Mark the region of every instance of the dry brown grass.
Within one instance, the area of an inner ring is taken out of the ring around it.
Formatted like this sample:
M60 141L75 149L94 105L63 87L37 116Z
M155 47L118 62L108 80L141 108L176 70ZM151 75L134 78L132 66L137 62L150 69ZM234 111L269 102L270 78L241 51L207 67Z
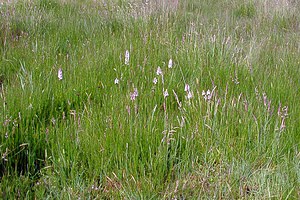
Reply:
M259 0L256 0L255 3L261 10L263 15L267 15L274 16L275 14L279 14L283 15L292 14L296 12L297 10L296 1L288 0L267 0L263 1Z

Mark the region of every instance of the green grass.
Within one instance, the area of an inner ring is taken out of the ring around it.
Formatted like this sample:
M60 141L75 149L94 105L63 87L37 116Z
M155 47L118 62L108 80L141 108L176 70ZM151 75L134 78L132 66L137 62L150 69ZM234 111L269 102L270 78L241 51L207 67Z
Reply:
M152 4L145 5L140 1L110 1L106 2L42 0L0 5L0 123L0 181L0 194L3 199L184 199L300 199L300 193L300 135L300 100L299 15L300 4L295 1L280 5L267 1L263 3L257 0L231 1L183 1L175 8L165 10ZM210 100L204 98L203 92L213 91ZM126 49L130 54L129 64L124 63ZM187 98L186 83L190 86L191 99ZM136 88L139 94L133 101L131 97ZM58 77L59 68L64 73L61 81ZM162 68L162 75L157 75L158 67ZM168 63L171 58L174 66L169 68ZM159 82L153 83L155 77Z

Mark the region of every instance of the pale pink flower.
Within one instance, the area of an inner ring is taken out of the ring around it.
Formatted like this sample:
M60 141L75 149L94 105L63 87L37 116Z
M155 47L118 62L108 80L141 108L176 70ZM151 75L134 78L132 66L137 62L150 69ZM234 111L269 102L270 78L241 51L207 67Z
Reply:
M185 84L185 89L183 90L187 93L186 97L187 99L191 99L193 96L192 92L191 92L189 84Z
M168 97L169 96L167 88L163 93L164 98Z
M138 98L138 92L137 88L134 88L134 90L131 94L130 92L130 97L133 102L136 98L137 96Z
M158 66L156 73L158 75L162 75L162 69Z
M185 84L185 88L184 91L186 92L190 91L190 86L187 84Z
M211 91L208 89L206 93L209 97L211 95Z
M202 94L202 95L205 100L206 101L210 101L211 100L213 95L213 90L212 93L209 89L205 92L203 89Z
M187 94L186 98L189 99L190 99L194 96L193 95L191 91L188 91Z
M153 83L156 85L158 81L159 80L155 77L153 80Z
M172 68L173 66L173 62L171 58L168 63L168 68Z
M58 79L61 80L63 79L63 73L61 68L59 68L58 73Z
M284 106L282 109L282 118L287 118L288 116L288 106Z
M280 131L283 131L286 127L285 119L287 118L282 118L280 129Z
M127 50L126 49L125 56L125 65L129 65L130 55L129 51Z

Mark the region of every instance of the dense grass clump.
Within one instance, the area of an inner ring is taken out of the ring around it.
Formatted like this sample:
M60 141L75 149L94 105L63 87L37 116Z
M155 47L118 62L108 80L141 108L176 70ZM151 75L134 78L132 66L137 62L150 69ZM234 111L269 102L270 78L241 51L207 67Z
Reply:
M276 4L272 1L178 1L169 0L145 2L139 1L84 1L42 0L0 4L0 123L0 181L0 192L2 199L53 199L221 199L299 199L300 172L299 149L300 116L299 47L299 3L292 1L283 1Z

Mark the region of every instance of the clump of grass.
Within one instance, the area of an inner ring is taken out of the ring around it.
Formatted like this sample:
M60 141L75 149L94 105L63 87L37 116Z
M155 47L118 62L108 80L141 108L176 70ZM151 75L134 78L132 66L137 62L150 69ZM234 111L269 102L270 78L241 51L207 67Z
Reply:
M256 9L253 3L246 3L241 5L235 10L234 15L238 17L240 17L253 18L256 14Z
M298 62L295 31L298 18L272 14L255 1L229 4L221 0L210 11L211 4L205 1L201 2L192 1L178 4L175 10L154 7L142 2L116 1L98 2L46 1L32 1L25 3L20 2L0 7L2 25L1 41L0 120L4 124L0 128L1 179L0 190L3 198L127 198L158 199L221 198L235 199L240 198L298 198L299 172L298 132L300 126L298 116L300 112L299 100ZM266 22L274 17L272 23ZM221 8L227 12L220 12Z

